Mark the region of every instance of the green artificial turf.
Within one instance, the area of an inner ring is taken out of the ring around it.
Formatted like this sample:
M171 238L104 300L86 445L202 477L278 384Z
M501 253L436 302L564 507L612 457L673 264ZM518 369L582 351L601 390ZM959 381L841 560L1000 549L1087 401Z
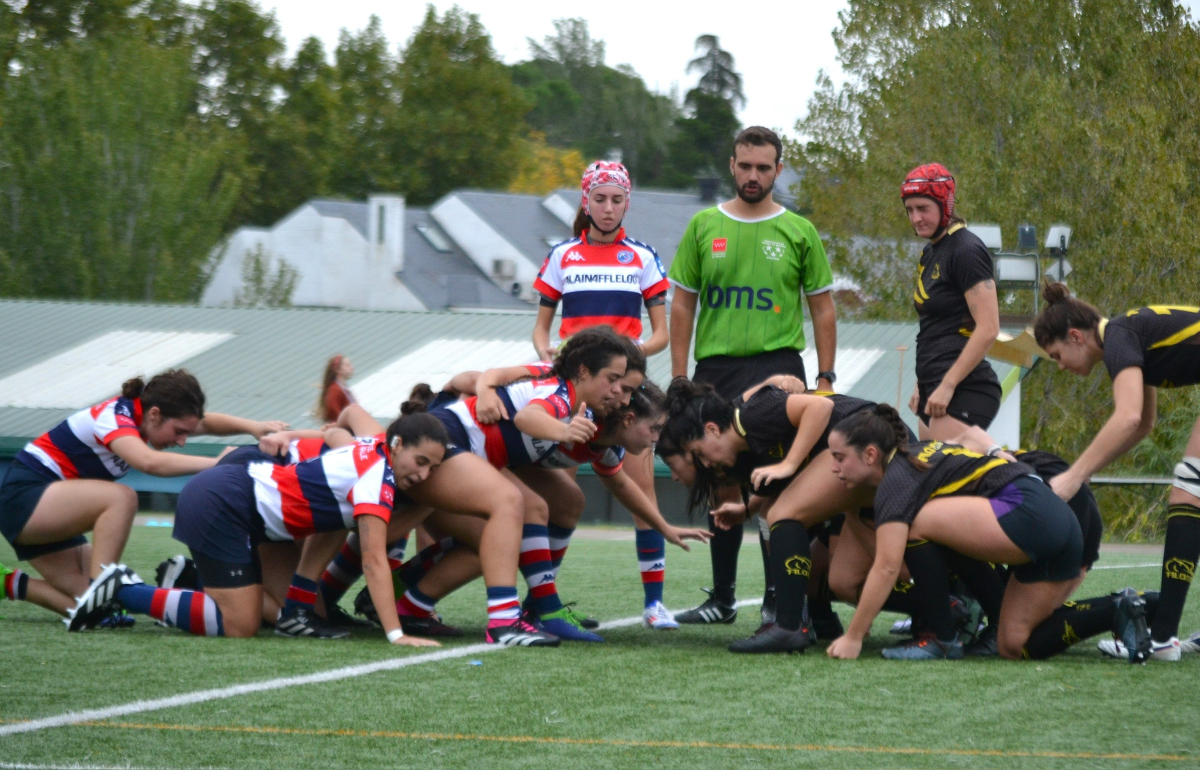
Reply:
M102 722L0 737L0 769L17 765L158 768L554 768L579 766L669 768L735 767L844 768L1069 768L1194 767L1200 765L1200 656L1185 656L1183 663L1134 666L1101 658L1093 639L1050 661L1020 664L995 660L906 664L879 659L893 615L882 615L860 662L831 661L818 646L802 656L734 657L724 647L757 626L757 607L745 607L734 625L651 632L637 625L606 631L607 644L497 651L327 682L136 714ZM135 629L68 634L54 617L30 604L4 602L0 604L0 721L13 722L427 652L389 647L377 631L340 641L292 640L265 633L251 640L193 638L140 617ZM603 621L639 615L641 592L632 540L573 542L559 581L564 599ZM687 554L669 546L665 602L678 610L698 603L711 576L706 546ZM136 526L126 553L126 563L151 579L157 561L179 550L168 529ZM441 604L443 618L469 631L459 646L481 642L484 617L483 587L473 584ZM1128 585L1157 588L1158 568L1094 571L1079 596L1095 595ZM740 586L744 599L761 594L762 572L757 546L742 551ZM1105 555L1101 566L1151 563L1146 554ZM1200 627L1200 599L1194 599L1184 616L1184 632ZM0 561L11 565L11 550L0 544ZM851 608L835 604L848 622Z

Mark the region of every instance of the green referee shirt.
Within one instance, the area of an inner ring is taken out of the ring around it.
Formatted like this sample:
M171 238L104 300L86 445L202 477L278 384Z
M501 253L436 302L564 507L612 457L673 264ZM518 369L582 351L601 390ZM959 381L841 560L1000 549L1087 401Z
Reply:
M690 222L669 271L669 280L679 288L697 294L699 311L694 357L697 361L716 355L743 357L781 349L805 349L801 292L809 296L832 289L832 273L823 245L812 223L786 209L766 218L752 221L735 218L716 206L697 213Z

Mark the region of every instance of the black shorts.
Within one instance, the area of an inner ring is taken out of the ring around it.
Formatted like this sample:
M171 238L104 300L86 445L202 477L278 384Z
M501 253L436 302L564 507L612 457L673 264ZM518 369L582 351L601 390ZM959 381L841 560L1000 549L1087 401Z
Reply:
M263 521L257 509L253 481L243 465L219 465L202 472L189 481L180 494L177 504L173 537L188 546L196 563L203 585L215 587L240 587L261 582L261 569L257 546L266 539ZM242 575L229 574L228 565L244 571ZM241 581L239 585L230 585L230 580Z
M999 410L1001 404L1002 390L999 384L991 380L967 380L957 386L946 414L969 425L979 427L985 430L989 427ZM928 398L936 389L937 383L931 384L918 384L918 417L926 426L931 418L924 412Z
M1087 485L1083 485L1078 493L1072 499L1069 504L1076 516L1081 528L1083 545L1082 565L1090 569L1099 558L1103 529L1103 524L1098 505L1093 494Z
M804 363L798 350L784 349L744 357L722 356L712 356L697 362L692 380L711 384L719 395L730 400L735 399L748 389L775 375L793 375L806 382Z
M1012 509L998 516L998 523L1012 542L1029 556L1030 563L1013 566L1012 575L1022 583L1069 580L1078 576L1083 562L1083 536L1074 512L1044 483L1032 476L1020 477L992 499L1004 497L1010 500L1018 496L1020 500Z
M0 531L12 547L18 560L24 561L88 544L87 539L82 535L51 543L31 545L21 545L16 542L32 515L46 488L59 479L33 470L21 463L13 461L0 480Z

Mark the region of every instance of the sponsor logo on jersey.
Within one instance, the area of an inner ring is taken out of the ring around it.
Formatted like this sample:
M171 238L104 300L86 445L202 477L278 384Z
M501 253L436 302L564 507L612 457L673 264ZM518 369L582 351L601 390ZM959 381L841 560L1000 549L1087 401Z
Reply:
M565 262L583 262L587 260L582 254L573 251L568 253L564 259Z
M707 290L705 300L710 309L739 309L780 312L780 308L774 304L772 297L773 290L769 288L756 289L750 286L735 286L723 287L715 285L710 285Z
M632 262L635 256L632 251L620 251L617 255L617 260L622 264L628 264Z
M720 238L712 240L712 258L722 258L726 256L727 248L727 238Z
M786 252L786 247L784 243L767 240L763 240L761 245L765 257L769 260L777 261L781 259Z
M576 272L570 272L563 279L564 285L577 284L595 284L599 283L620 284L637 284L641 278L638 275L632 274L617 274L617 275L605 273L595 274L584 274Z

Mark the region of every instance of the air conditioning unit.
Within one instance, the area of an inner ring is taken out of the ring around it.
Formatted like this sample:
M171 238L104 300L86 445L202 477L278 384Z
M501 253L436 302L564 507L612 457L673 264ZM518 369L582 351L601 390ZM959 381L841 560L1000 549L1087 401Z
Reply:
M507 282L515 280L516 274L516 268L514 260L508 259L493 259L492 275L495 280Z

